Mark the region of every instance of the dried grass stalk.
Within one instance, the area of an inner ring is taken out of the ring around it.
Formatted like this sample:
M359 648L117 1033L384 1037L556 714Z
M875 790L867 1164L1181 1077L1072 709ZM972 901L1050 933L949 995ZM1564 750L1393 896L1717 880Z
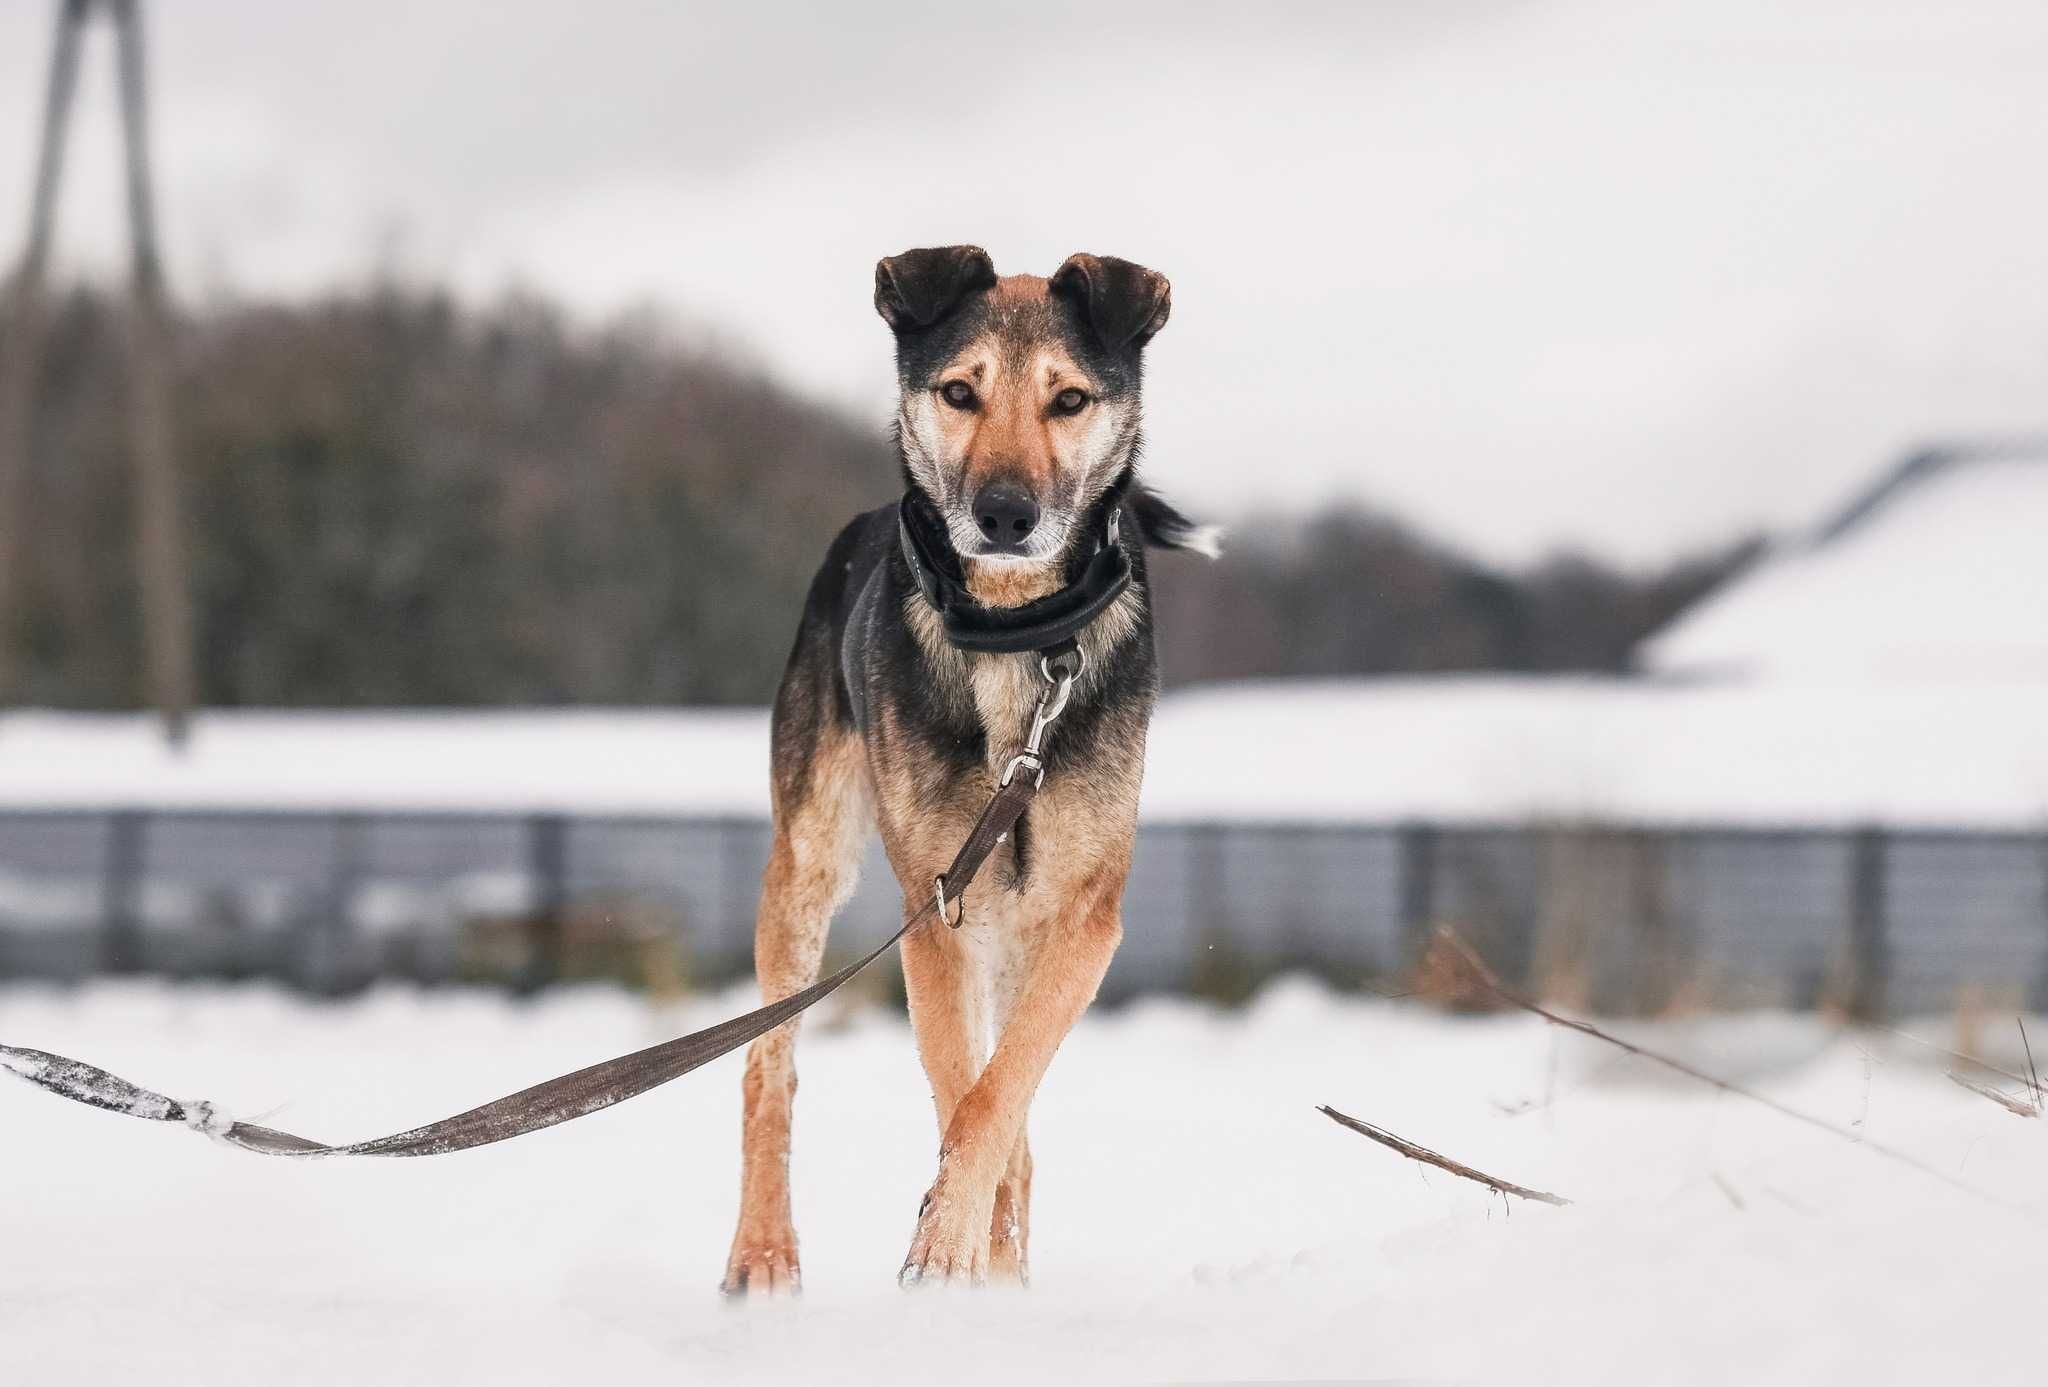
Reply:
M1979 1081L1950 1070L1946 1072L1948 1078L1959 1086L1988 1099L1998 1104L2017 1116L2033 1118L2041 1116L2042 1110L2037 1101L2005 1092L1991 1084Z
M1575 1031L1722 1091L1758 1104L1784 1116L1931 1177L1952 1188L2001 1207L2028 1214L2036 1212L2030 1208L1973 1186L1913 1155L1739 1085L1704 1072L1684 1062L1647 1049L1609 1033L1592 1024L1558 1014L1508 988L1488 966L1455 932L1446 927L1438 930L1437 947L1459 960L1475 987L1511 1005L1531 1013L1556 1026Z
M1483 1185L1504 1196L1510 1195L1559 1207L1569 1206L1572 1201L1555 1194L1533 1189L1490 1175L1323 1104L1318 1110L1339 1124L1361 1134L1415 1161L1435 1167L1457 1176Z

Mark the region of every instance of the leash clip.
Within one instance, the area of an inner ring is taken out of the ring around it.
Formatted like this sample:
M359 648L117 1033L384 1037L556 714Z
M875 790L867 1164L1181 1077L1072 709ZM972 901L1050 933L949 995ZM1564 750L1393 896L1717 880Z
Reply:
M1039 659L1039 670L1049 687L1038 699L1024 749L1008 762L999 780L999 786L1009 786L1021 767L1030 770L1036 777L1035 784L1042 787L1044 775L1043 746L1046 731L1062 714L1070 699L1075 682L1086 667L1086 654L1077 646L1056 656L1042 654Z
M1072 695L1074 685L1087 664L1086 653L1072 643L1065 648L1039 655L1039 672L1049 686L1038 697L1024 749L1009 760L1000 777L999 788L1009 788L1020 770L1027 770L1033 775L1032 792L1043 786L1044 770L1043 742L1048 728L1062 715ZM946 874L940 873L933 877L933 903L941 920L956 930L964 921L964 890L954 896L949 908ZM984 823L995 809L999 798L993 797L983 812ZM1013 825L1022 809L1019 804L1008 817ZM998 844L1009 836L1006 830L992 841Z

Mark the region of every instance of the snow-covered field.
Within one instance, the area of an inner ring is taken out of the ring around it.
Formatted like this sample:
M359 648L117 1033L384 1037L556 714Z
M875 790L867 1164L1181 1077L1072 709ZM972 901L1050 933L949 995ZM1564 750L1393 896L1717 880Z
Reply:
M1035 1110L1034 1287L1027 1293L898 1292L893 1280L936 1146L925 1090L902 1020L878 1009L826 1011L804 1036L794 1175L808 1290L799 1302L736 1309L714 1293L736 1200L737 1058L606 1114L502 1146L428 1161L293 1163L244 1155L189 1133L73 1107L20 1084L1 1087L0 1378L25 1383L1101 1382L1478 1380L1523 1383L2036 1383L2048 1369L2037 1313L2048 1270L2048 1123L2017 1118L1947 1082L1926 1055L1889 1038L1840 1035L1807 1018L1766 1015L1646 1027L1652 1041L1912 1154L2015 1207L2002 1207L1730 1097L1718 1097L1525 1018L1463 1019L1288 982L1235 1013L1161 1000L1090 1017L1059 1057ZM76 1055L173 1094L210 1097L314 1136L365 1136L424 1120L737 1009L735 993L660 1015L620 992L572 990L523 1007L487 993L384 991L345 1005L312 1005L271 990L100 983L80 992L0 989L0 1039ZM1316 1115L1324 1101L1503 1176L1576 1199L1567 1210L1516 1203L1400 1159Z
M2027 680L1677 685L1590 676L1474 675L1386 679L1253 681L1189 690L1163 698L1150 734L1143 812L1146 821L1581 821L1835 826L1868 823L2031 830L2048 821L2048 726L2039 715L2048 684ZM767 817L767 711L597 709L445 712L206 711L185 751L171 749L143 714L0 713L0 809L77 809L528 812Z

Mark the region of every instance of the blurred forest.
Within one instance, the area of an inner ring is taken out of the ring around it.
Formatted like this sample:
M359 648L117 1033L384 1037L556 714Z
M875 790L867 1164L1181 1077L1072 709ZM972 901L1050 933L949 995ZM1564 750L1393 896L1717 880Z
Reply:
M895 494L896 468L883 428L808 401L643 324L576 332L550 306L525 299L470 312L437 294L387 287L303 305L218 307L178 321L175 400L192 548L202 704L320 706L762 702L771 695L807 581L827 539L848 517ZM1154 569L1168 683L1226 677L1476 670L1623 670L1635 643L1748 560L1759 546L1751 540L1650 573L1627 573L1572 555L1517 572L1484 566L1371 511L1339 508L1303 520L1257 519L1234 530L1221 563L1168 555ZM125 317L119 300L80 290L53 305L26 484L19 619L9 631L21 703L70 708L129 708L143 703L123 422ZM1171 459L1155 459L1154 476L1171 496Z
M1520 572L1477 563L1383 515L1357 507L1337 507L1297 520L1257 519L1230 532L1220 564L1173 554L1160 561L1155 585L1167 680L1238 678L1267 674L1338 676L1471 671L1624 672L1636 644L1762 553L1762 538L1748 538L1647 573L1629 573L1580 554L1562 553Z

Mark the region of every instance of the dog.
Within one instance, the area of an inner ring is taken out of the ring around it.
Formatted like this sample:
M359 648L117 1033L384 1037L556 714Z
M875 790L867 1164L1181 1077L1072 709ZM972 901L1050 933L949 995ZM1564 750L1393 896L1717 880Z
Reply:
M870 823L877 826L913 922L900 947L914 1038L932 1090L941 1142L937 1172L918 1212L900 1283L1027 1281L1032 1161L1026 1131L1028 1108L1058 1046L1094 998L1121 936L1120 909L1135 833L1145 738L1158 686L1144 548L1215 552L1214 536L1137 481L1144 349L1169 319L1171 287L1162 275L1119 258L1073 255L1051 276L999 276L978 246L910 250L877 264L874 305L893 333L900 394L894 425L905 492L901 501L855 518L833 541L811 586L772 716L773 841L756 920L755 963L763 1000L777 1002L816 980L831 918L851 893ZM798 1291L802 1282L788 1186L796 1020L754 1041L744 1070L741 1207L722 1286L733 1297ZM963 647L958 623L1021 623L1028 642L1040 611L1075 612L1075 593L1094 602L1064 648L1076 673L1068 705L1049 734L1039 791L959 910L960 926L917 918L933 899L933 886L1022 744L1048 678L1038 651ZM931 569L947 574L955 602L940 597Z

